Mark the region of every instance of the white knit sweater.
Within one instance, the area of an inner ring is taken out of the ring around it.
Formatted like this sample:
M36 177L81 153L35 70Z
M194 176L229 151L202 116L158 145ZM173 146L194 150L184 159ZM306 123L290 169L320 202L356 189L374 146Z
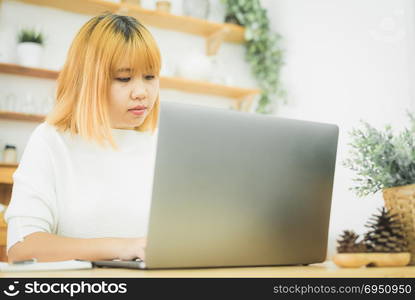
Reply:
M109 147L105 148L95 143L87 141L78 135L72 136L68 133L58 132L55 127L42 122L33 132L24 151L19 166L13 176L14 182L11 201L3 219L8 223L7 251L15 244L31 233L41 231L67 237L88 238L113 237L139 237L146 236L151 198L157 140L157 133L139 132L132 130L112 129L112 133L120 150L116 151Z

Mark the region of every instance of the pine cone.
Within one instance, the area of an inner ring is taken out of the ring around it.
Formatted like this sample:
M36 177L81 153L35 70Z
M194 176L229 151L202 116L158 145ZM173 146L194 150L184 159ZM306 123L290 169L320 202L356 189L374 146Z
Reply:
M363 241L357 243L357 239L360 237L353 231L344 230L340 240L337 240L338 244L338 245L337 249L338 253L355 253L366 252L366 246Z
M365 234L364 241L366 245L368 252L408 252L408 246L402 226L396 218L396 214L392 214L389 210L388 212L383 206L382 209L379 209L380 214L372 216L365 227L370 228L370 230Z

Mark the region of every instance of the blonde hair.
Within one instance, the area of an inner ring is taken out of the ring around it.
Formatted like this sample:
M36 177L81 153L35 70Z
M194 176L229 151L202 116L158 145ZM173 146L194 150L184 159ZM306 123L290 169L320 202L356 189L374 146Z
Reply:
M135 18L128 16L123 16L110 13L106 13L91 19L79 30L70 47L66 61L57 79L56 102L53 109L46 118L46 122L61 131L68 131L72 134L78 134L88 140L93 140L104 146L107 141L114 149L118 149L111 134L111 126L108 109L110 85L113 74L123 59L128 58L130 67L132 71L131 76L138 74L151 74L159 76L161 65L161 55L156 42L150 32L139 22ZM138 131L150 131L154 133L158 125L159 103L159 94L153 107L144 121L140 126L134 129Z

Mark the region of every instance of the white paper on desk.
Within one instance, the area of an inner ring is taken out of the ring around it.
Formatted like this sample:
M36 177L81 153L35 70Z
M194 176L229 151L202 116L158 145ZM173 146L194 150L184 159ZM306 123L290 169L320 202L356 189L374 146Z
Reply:
M71 260L66 261L48 262L40 262L36 263L24 264L19 265L0 262L0 272L4 272L39 271L62 270L90 269L93 267L91 261Z

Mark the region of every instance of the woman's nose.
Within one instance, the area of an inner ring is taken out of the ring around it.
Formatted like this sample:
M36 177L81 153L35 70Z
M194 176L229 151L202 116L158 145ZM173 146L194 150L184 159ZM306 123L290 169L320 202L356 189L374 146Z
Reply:
M147 91L143 83L142 82L138 82L138 83L134 85L134 87L131 92L131 98L134 99L145 99L147 95Z

